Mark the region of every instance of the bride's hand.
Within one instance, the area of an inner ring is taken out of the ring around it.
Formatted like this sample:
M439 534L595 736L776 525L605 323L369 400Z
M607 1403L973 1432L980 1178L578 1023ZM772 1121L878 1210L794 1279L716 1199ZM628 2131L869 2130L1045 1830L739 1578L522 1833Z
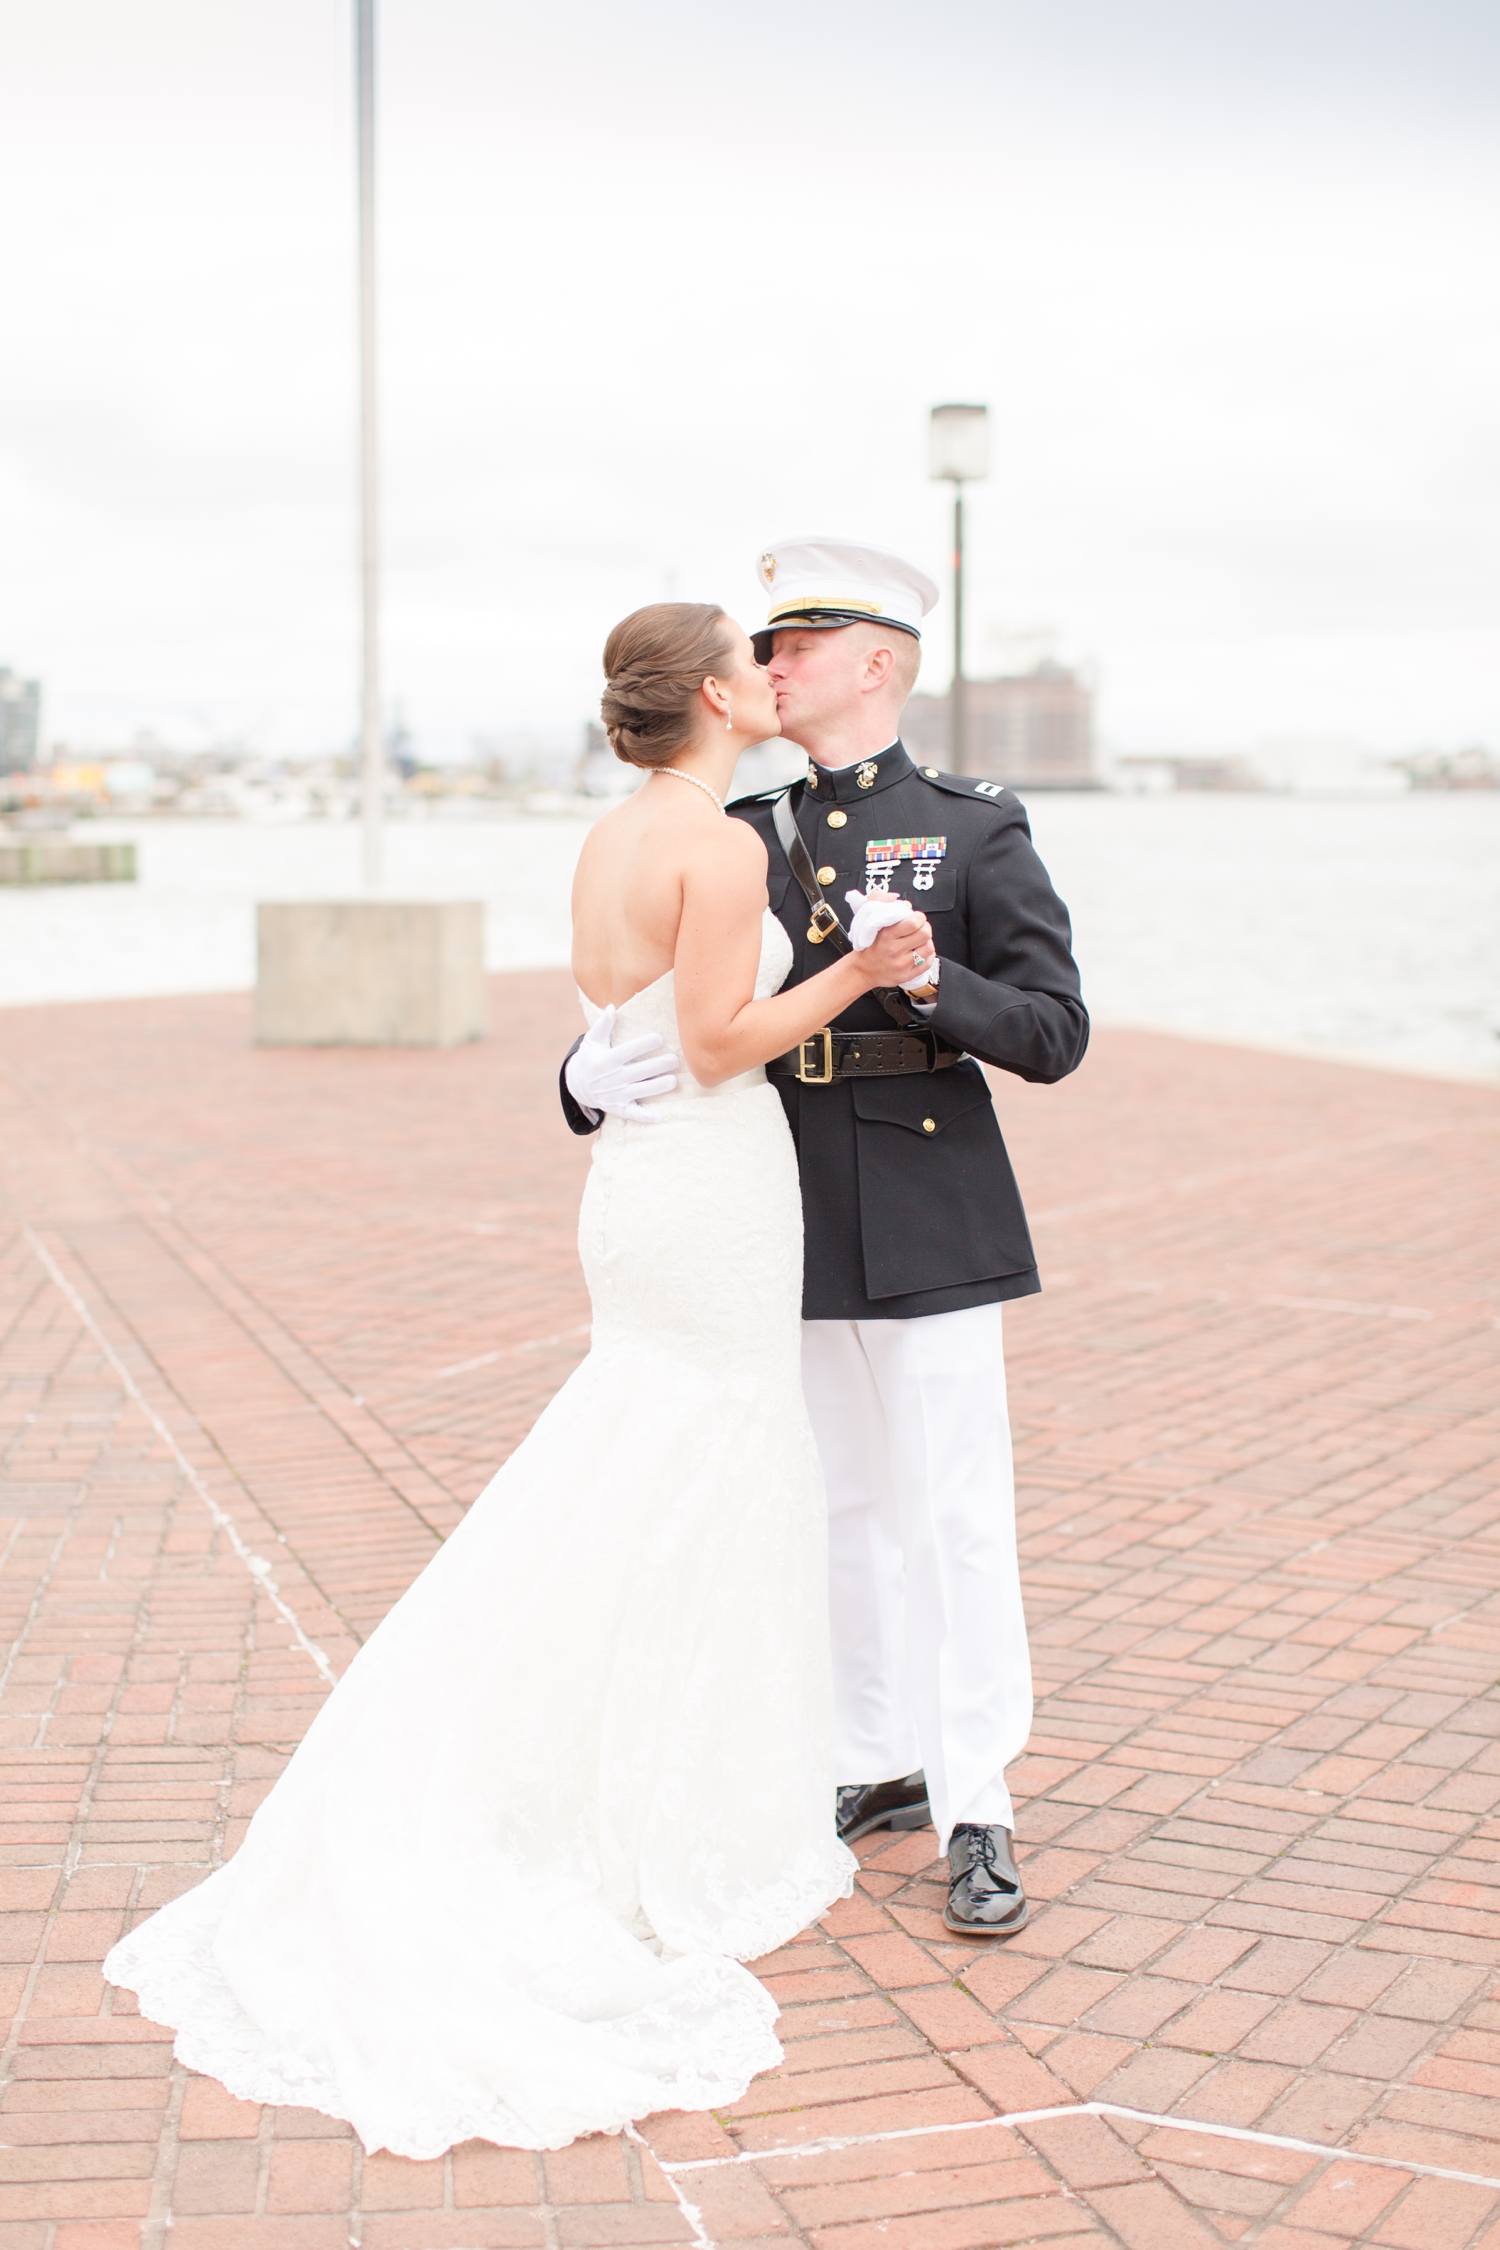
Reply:
M927 918L915 910L911 915L881 931L868 946L849 957L860 968L868 989L889 987L911 982L933 961L936 949Z

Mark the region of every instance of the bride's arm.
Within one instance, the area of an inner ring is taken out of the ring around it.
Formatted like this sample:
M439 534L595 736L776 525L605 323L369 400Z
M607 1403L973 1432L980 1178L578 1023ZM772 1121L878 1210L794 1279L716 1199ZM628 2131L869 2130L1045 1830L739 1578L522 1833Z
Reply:
M868 949L838 958L812 978L762 1001L753 997L766 901L767 853L761 838L738 818L709 831L713 838L683 877L683 907L674 960L677 1022L687 1067L701 1084L712 1086L772 1059L836 1018L866 992L910 976L913 949L931 953L931 931L920 914L880 935Z

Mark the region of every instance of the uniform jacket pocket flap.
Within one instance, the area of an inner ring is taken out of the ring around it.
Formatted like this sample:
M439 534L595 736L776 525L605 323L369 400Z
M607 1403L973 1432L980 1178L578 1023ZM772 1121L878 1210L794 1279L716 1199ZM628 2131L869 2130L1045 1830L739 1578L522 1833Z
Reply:
M938 1073L850 1080L855 1113L860 1120L893 1124L928 1137L939 1134L954 1120L992 1102L990 1089L979 1066L970 1060Z
M933 867L933 879L922 892L911 878L911 868L904 868L890 888L896 898L903 898L915 913L950 913L958 899L958 876L951 866Z
M889 894L918 912L933 913L951 911L957 902L957 876L955 870L941 865L933 871L931 883L925 888L918 888L913 880L911 870L903 867L891 884ZM848 918L843 896L846 887L866 888L866 873L859 868L847 886L842 877L828 888L836 900L842 920Z

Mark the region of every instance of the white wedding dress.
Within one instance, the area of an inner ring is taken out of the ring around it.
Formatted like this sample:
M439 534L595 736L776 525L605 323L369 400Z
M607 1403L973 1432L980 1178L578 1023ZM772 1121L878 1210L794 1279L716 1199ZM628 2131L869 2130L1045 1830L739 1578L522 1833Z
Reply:
M352 2122L366 2147L427 2159L470 2137L542 2149L661 2110L728 2104L780 2056L772 1998L741 1963L786 1942L852 1887L854 1860L834 1836L824 1503L799 1380L800 1206L795 1158L777 1095L759 1068L710 1091L682 1073L655 1126L605 1119L580 1212L580 1249L595 1312L591 1352L349 1668L226 1866L118 1941L104 1967L151 2019L174 2027L179 2058L249 2100L309 2106ZM678 1046L671 972L619 1009L621 1035L653 1029ZM786 934L766 915L756 996L775 992L791 964Z

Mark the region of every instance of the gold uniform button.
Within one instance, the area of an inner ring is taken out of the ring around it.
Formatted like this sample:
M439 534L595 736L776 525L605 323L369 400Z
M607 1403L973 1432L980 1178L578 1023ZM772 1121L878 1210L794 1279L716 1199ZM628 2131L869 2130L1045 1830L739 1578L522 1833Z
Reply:
M922 1128L924 1132L931 1133L936 1131L936 1124L934 1119L930 1117L925 1117L922 1122Z
M939 769L929 766L922 769L926 778L934 779L938 777Z
M841 810L834 810L829 813L827 820L830 828L839 829L846 825L848 815Z
M827 885L833 882L836 876L836 870L830 865L817 868L817 879L820 885Z

